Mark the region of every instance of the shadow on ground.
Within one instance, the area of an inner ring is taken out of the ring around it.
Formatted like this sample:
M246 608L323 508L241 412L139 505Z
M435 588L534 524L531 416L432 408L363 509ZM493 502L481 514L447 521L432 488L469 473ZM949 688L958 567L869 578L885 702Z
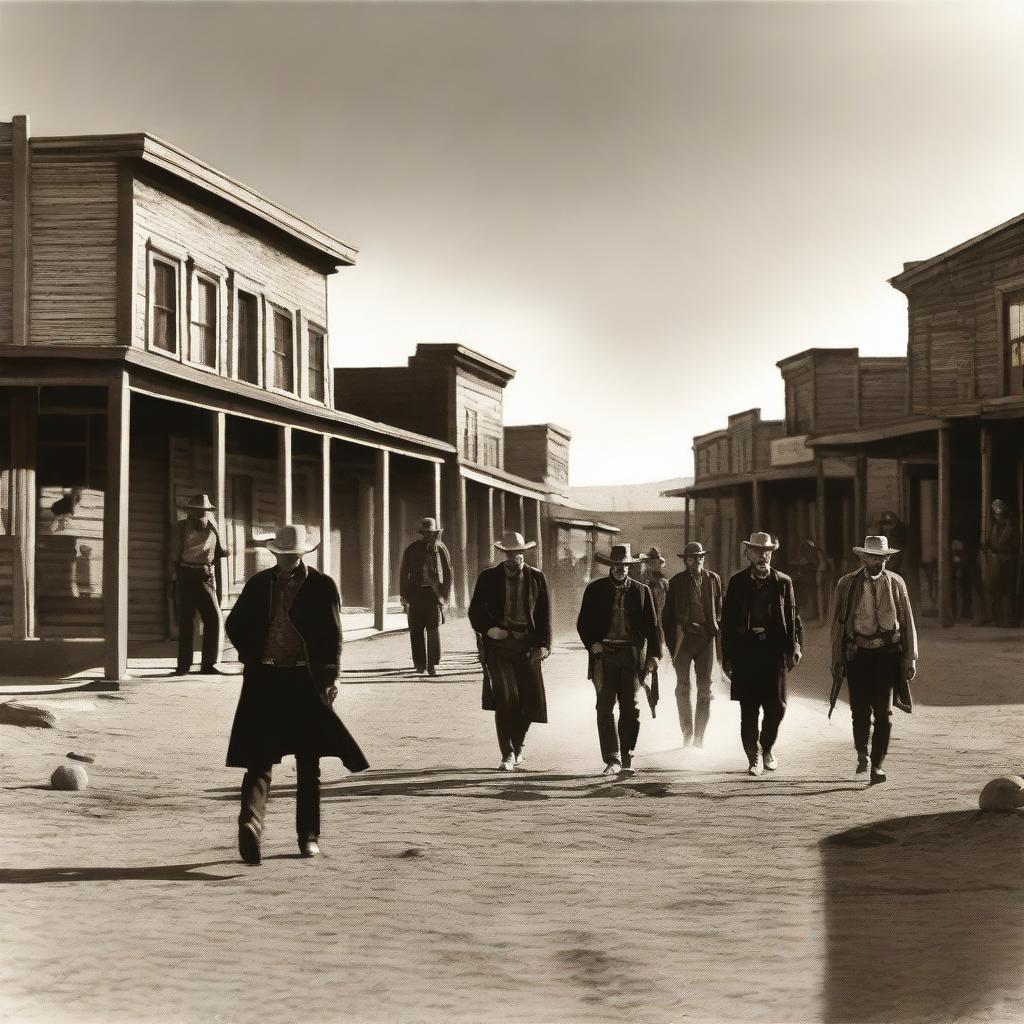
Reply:
M1024 957L1024 845L1024 816L963 811L880 821L832 836L820 843L825 889L826 949L824 1019L831 1024L959 1019L994 1012L1013 1020L1024 1007L1020 970Z
M223 881L238 877L238 874L224 875L213 874L199 869L229 865L237 869L238 861L214 861L214 862L138 867L61 867L14 869L0 869L0 885L17 884L36 884L60 882L121 881Z

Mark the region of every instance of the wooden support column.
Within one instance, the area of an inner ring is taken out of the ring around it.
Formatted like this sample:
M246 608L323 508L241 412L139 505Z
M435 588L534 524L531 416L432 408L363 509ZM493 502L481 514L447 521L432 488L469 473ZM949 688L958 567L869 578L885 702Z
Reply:
M535 535L533 539L536 541L535 556L534 564L536 568L543 571L544 563L543 552L544 554L543 517L542 502L540 498L534 499L534 525Z
M468 609L470 598L470 584L468 568L468 528L467 483L455 465L453 493L454 491L456 555L455 578L457 606L462 612Z
M127 373L122 370L108 387L107 408L107 463L103 528L103 596L105 644L104 673L107 680L115 681L127 677L128 639L128 578L130 427L131 397Z
M13 639L34 638L36 627L35 602L36 494L37 413L38 400L37 389L27 388L14 391L10 406L11 456L10 492L11 526L14 535L12 592L13 608Z
M507 513L506 492L503 490L497 490L498 505L497 522L496 526L498 537L502 535L508 527L507 520Z
M762 517L763 497L763 487L762 483L759 479L755 478L751 482L751 515L752 519L751 530L748 532L761 531L764 527L764 521Z
M854 534L857 539L856 543L862 544L867 531L867 457L864 453L856 456L854 486Z
M992 484L992 450L991 429L986 425L982 425L980 433L981 501L981 521L980 538L982 546L986 545L989 540L991 520Z
M494 543L498 538L495 531L495 494L493 487L487 487L486 520L487 527L486 534L486 552L485 561L490 565L495 559L495 554Z
M827 555L827 489L824 462L822 456L816 456L815 461L815 482L816 488L815 511L814 538L816 544L821 551Z
M361 476L357 485L358 521L358 549L361 555L362 570L361 605L372 609L374 603L375 583L374 561L375 541L374 518L374 489L372 483Z
M525 504L525 499L523 495L518 495L518 521L517 526L526 538L528 532L526 523Z
M281 518L281 523L291 523L293 511L293 478L292 455L292 427L288 425L283 425L279 428L278 443L279 503L279 514Z
M439 524L444 525L442 483L442 463L433 463L434 513Z
M12 317L12 342L16 345L29 345L30 323L30 277L31 255L30 211L31 173L31 157L29 141L29 121L26 115L15 115L12 120L12 194L12 224L11 245L13 286L11 311Z
M331 499L332 484L331 469L331 449L332 439L330 435L321 435L320 494L321 498L320 519L320 568L323 573L333 576L333 561L331 518L332 514Z
M215 521L222 540L225 536L226 482L226 414L219 411L213 411L212 440L213 501L216 506Z
M937 539L938 553L938 595L940 623L943 627L953 625L951 555L951 430L948 426L938 429L938 535Z
M376 454L374 496L373 533L374 591L373 600L374 627L379 630L384 629L390 588L390 506L389 473L390 453L386 450L378 450Z

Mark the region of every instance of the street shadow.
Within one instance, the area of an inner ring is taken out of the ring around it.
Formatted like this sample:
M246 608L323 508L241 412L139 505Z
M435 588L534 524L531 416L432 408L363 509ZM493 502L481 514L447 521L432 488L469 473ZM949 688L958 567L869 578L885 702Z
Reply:
M1024 960L1024 815L961 811L888 820L854 828L821 841L827 938L824 986L825 1021L829 1024L898 1024L903 1021L971 1019L987 1015L1005 999L1022 999L1021 965Z
M239 874L221 875L213 874L199 869L231 864L237 868L237 861L213 861L215 862L139 867L62 867L38 868L0 869L0 885L81 882L126 881L223 881L239 877Z

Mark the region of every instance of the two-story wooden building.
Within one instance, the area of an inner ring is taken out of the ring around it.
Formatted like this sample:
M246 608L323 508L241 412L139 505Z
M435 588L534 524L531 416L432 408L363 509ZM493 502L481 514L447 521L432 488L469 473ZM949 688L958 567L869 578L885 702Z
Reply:
M130 646L166 640L172 627L168 593L168 534L183 498L201 490L211 494L228 549L226 606L251 574L271 561L260 541L284 520L307 523L322 535L315 562L338 578L346 607L371 609L379 627L387 611L390 549L402 530L392 516L391 486L419 511L441 509L441 467L455 448L450 442L336 409L328 355L327 276L355 262L355 249L176 147L148 135L30 138L27 117L0 124L0 638L7 670L65 671L101 662L110 680L126 675Z

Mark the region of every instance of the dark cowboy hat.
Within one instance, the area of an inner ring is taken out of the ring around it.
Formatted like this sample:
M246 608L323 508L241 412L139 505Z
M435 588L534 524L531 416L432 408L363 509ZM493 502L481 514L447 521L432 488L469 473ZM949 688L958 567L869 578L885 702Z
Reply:
M192 496L179 506L185 509L208 511L216 510L216 506L210 501L208 494L204 493L200 493Z
M685 558L690 557L703 557L710 553L703 548L702 542L696 541L690 541L685 546L683 552L679 553L679 557Z
M612 546L609 554L598 553L594 556L597 561L603 564L611 565L618 564L635 564L641 560L631 555L631 543L624 544L617 544Z
M429 533L440 533L442 530L435 517L424 517L417 531L422 534Z
M665 562L665 559L657 546L652 546L650 550L646 553L642 553L638 557L640 561L658 561Z

